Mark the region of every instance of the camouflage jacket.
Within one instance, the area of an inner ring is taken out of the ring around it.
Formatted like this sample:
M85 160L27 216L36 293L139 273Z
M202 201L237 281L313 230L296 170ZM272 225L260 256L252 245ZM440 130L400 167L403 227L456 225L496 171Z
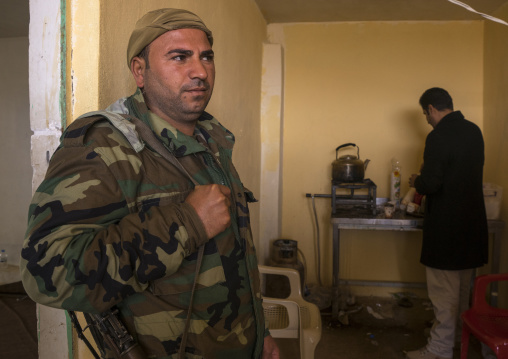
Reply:
M100 313L114 306L118 307L122 319L150 358L174 358L178 351L195 274L197 248L205 244L205 251L196 289L186 351L187 358L258 358L261 354L265 332L256 255L250 229L248 206L252 194L245 189L232 163L234 136L206 111L199 120L193 137L183 134L148 110L139 89L134 95L119 103L121 108L149 125L163 144L171 151L199 184L217 183L227 185L231 190L231 207L232 225L222 233L208 241L203 224L192 207L183 201L194 186L179 170L141 141L134 148L124 134L103 117L96 116L77 119L63 133L60 145L53 155L45 178L34 195L29 211L28 227L21 256L22 281L31 298L44 305L81 312Z

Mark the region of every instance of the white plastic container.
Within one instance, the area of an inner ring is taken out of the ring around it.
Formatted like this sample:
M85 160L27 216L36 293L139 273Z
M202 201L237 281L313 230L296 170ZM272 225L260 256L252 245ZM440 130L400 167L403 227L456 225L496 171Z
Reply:
M483 183L483 191L486 210L487 218L493 220L499 219L501 206L502 194L503 190L502 187L495 184L489 183Z
M400 205L401 197L400 191L401 179L401 175L400 171L401 169L400 162L396 159L392 157L392 169L390 177L390 200L396 202L395 207L398 209Z

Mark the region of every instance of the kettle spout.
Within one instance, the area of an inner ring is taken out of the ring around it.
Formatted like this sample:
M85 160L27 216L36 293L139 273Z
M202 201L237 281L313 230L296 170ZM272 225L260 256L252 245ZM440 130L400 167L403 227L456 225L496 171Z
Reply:
M367 159L364 161L364 171L366 171L368 165L370 161L371 160Z

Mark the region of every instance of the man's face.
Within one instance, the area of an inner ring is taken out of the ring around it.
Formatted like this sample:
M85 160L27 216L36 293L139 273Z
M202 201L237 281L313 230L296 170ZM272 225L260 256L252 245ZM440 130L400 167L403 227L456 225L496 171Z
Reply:
M434 116L434 111L435 109L431 106L430 105L427 109L423 109L423 113L425 116L428 123L429 124L434 128L436 124Z
M426 120L429 124L431 124L430 122L429 115L428 111L425 109L423 109L423 115L425 116Z
M192 134L195 123L206 107L211 97L214 85L215 69L213 51L204 31L196 29L181 29L166 32L150 44L148 56L149 68L146 68L144 61L136 57L133 61L140 61L139 75L133 70L138 87L143 88L144 97L150 110L186 134Z

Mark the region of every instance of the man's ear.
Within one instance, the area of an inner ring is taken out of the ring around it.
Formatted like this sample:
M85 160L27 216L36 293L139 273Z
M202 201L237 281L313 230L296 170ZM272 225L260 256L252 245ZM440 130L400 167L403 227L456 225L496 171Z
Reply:
M139 57L134 57L131 61L131 73L132 73L138 88L143 88L144 86L144 76L146 68L146 63L144 59Z

